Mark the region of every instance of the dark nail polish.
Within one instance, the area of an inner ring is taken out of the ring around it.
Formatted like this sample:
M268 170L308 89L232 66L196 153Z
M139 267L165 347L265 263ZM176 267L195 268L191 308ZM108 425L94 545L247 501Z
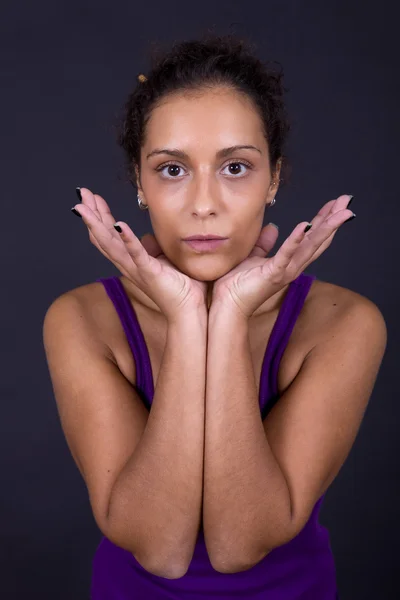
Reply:
M71 212L72 212L79 217L82 218L82 216L75 208L71 208Z
M82 203L82 198L81 194L80 187L76 187L76 192L80 203Z
M352 194L349 202L347 206L348 209L349 207L352 202L354 198L354 197Z
M347 222L353 220L356 216L357 215L353 213L353 215L348 218L345 222Z
M313 224L309 223L304 230L304 233L310 230L312 226L312 225Z
M118 225L114 225L114 228L120 233L122 232L122 228Z

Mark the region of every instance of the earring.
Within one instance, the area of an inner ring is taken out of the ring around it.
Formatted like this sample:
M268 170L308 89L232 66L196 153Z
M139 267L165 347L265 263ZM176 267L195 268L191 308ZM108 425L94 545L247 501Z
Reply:
M140 209L142 210L146 210L148 209L148 205L143 204L138 194L137 196L138 204Z
M275 204L276 200L275 196L271 202L270 201L269 207L271 207ZM272 183L272 187L273 186L277 185L277 182L273 182L275 183Z

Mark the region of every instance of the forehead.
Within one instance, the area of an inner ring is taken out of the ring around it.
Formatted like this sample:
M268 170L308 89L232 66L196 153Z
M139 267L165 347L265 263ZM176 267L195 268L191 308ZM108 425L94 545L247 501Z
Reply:
M261 118L250 98L231 90L219 89L213 90L180 93L163 99L152 112L146 128L146 148L161 144L172 144L179 147L194 141L199 142L215 141L218 146L251 143L263 144L264 138Z

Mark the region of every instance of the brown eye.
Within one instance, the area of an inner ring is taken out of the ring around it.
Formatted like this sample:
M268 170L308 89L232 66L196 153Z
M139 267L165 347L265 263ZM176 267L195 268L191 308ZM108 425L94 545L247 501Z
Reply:
M168 179L177 178L178 172L182 167L174 163L166 163L164 164L159 166L156 170L158 172L162 172L166 169L168 168L168 174L171 176L166 176L164 177Z
M250 170L252 169L252 165L249 163L242 161L231 161L224 169L229 168L230 174L237 178L236 175L243 176L243 171L240 167L245 167Z
M240 163L230 163L229 166L228 164L231 174L235 175L240 173L240 167L241 167Z

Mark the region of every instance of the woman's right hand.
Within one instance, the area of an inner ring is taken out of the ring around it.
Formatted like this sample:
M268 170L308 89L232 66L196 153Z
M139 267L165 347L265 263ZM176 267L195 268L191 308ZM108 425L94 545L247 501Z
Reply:
M101 196L94 194L87 188L81 188L82 203L74 207L81 215L89 231L89 238L99 251L116 266L118 270L151 299L158 306L169 322L173 322L185 315L191 315L202 311L207 314L206 300L207 292L207 284L189 277L175 268L165 255L151 256L140 241L125 222L118 221L123 233L118 233L114 227L115 220L106 202Z

